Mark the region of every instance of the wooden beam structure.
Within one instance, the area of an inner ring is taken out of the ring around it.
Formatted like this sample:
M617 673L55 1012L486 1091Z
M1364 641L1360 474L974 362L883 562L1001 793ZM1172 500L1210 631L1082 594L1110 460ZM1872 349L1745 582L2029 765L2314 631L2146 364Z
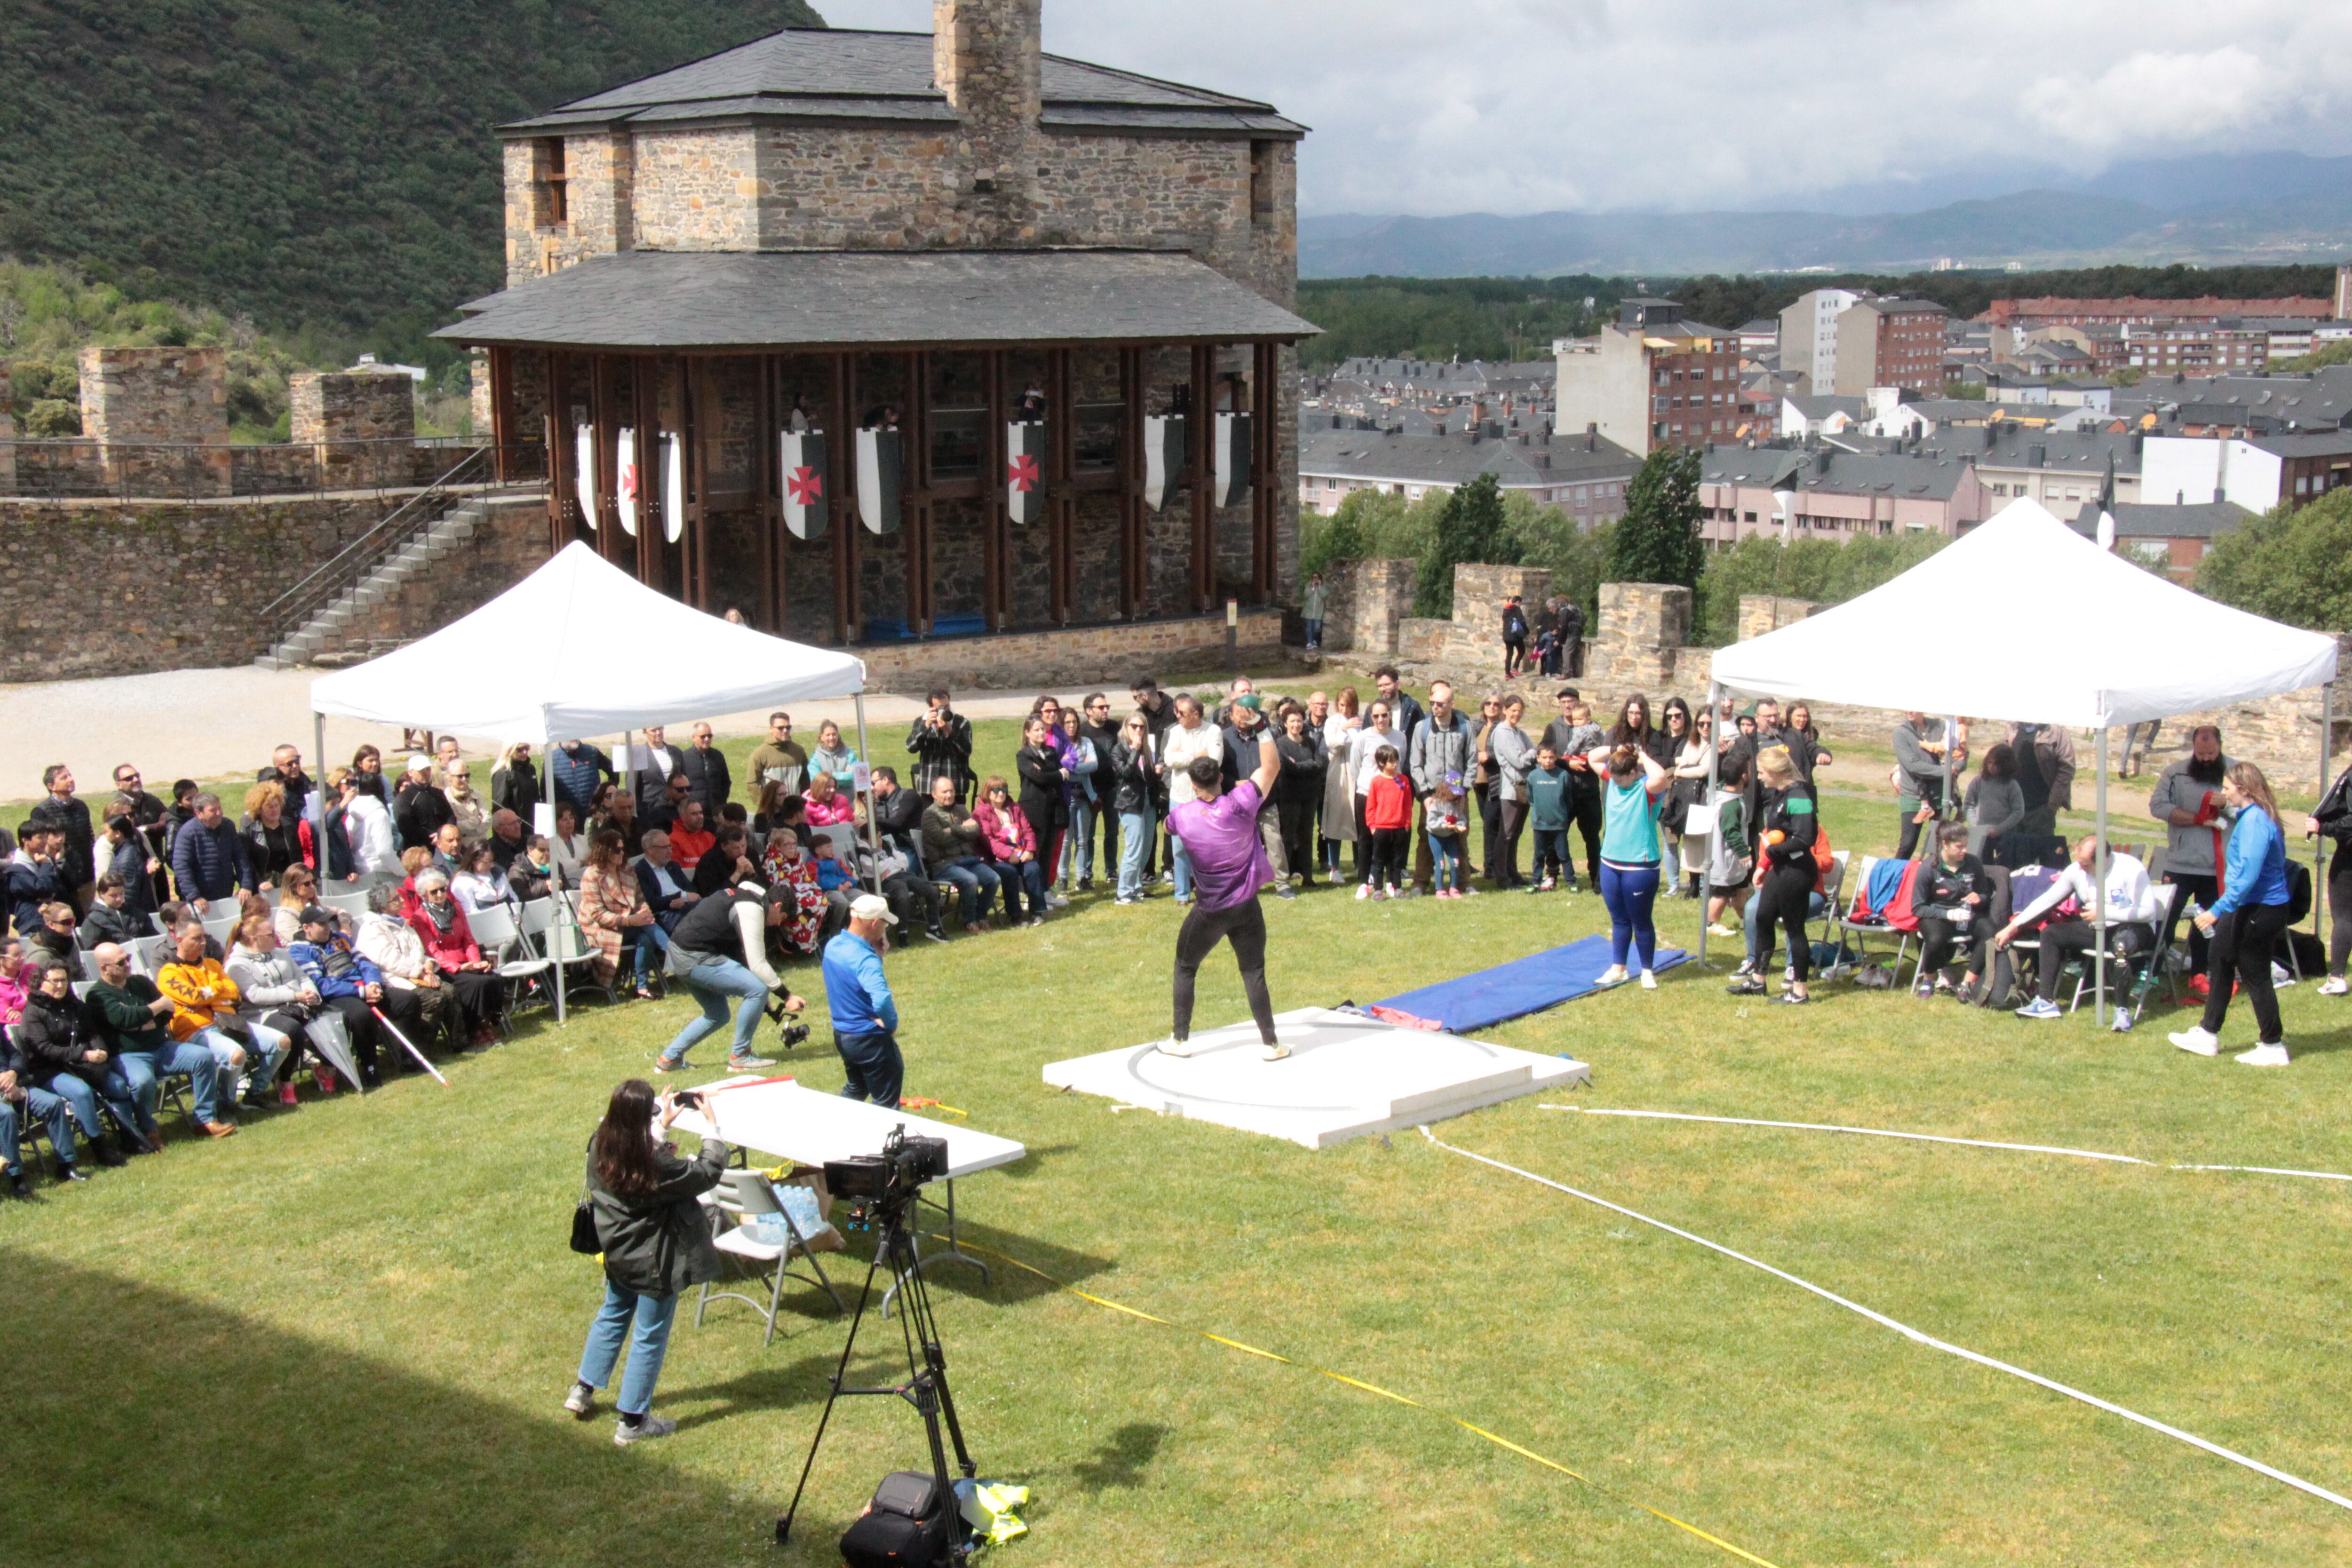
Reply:
M935 502L931 439L931 376L933 355L921 350L906 355L908 386L900 428L907 456L902 525L906 622L909 631L917 637L929 635L933 626L932 537Z
M1128 621L1138 618L1149 595L1147 509L1143 495L1146 473L1144 423L1147 395L1144 348L1131 345L1118 350L1122 408L1118 464L1118 502L1119 616Z
M1257 605L1270 604L1276 598L1278 581L1278 510L1276 419L1279 406L1278 349L1272 342L1254 344L1252 416L1252 478L1253 598Z
M1192 347L1191 404L1187 423L1192 531L1190 560L1190 608L1196 614L1212 610L1216 595L1215 503L1213 452L1215 430L1214 378L1215 348L1202 343Z
M833 355L833 404L839 437L837 452L827 451L835 481L835 526L829 533L833 543L835 643L846 646L863 633L859 606L859 549L862 526L857 507L856 435L859 426L856 366L854 354L845 353Z
M772 635L782 635L783 540L786 534L782 523L782 479L779 437L782 427L777 380L782 365L775 355L761 355L756 380L755 408L758 433L754 467L756 480L754 536L758 542L760 583L758 625Z
M991 350L983 353L983 378L987 408L982 445L982 483L984 623L990 632L1003 632L1012 619L1012 578L1007 477L1009 458L1008 428L1011 407L1008 382L1008 356L1003 351Z
M548 514L551 556L562 551L572 541L573 531L566 518L567 499L577 486L568 386L571 358L550 350L542 352L546 405L542 417L548 448ZM499 434L503 439L507 428L502 426Z
M1055 626L1070 624L1076 595L1076 519L1078 501L1075 455L1077 416L1072 351L1062 348L1049 351L1045 391L1048 414L1046 503L1049 618Z

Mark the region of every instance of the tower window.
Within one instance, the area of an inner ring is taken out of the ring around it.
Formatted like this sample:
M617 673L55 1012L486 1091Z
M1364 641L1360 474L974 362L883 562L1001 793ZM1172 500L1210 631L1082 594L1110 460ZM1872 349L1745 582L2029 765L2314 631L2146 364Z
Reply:
M533 226L542 227L564 225L568 220L565 143L562 136L537 139L533 144Z
M1250 142L1250 192L1252 222L1257 225L1270 225L1276 213L1275 166L1276 160L1276 144L1269 140L1256 140Z

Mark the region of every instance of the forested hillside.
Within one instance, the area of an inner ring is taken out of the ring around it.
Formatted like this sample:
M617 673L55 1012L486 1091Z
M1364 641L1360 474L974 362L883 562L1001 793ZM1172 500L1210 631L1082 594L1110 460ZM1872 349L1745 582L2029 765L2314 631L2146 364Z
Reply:
M0 256L68 262L140 298L173 298L276 325L363 333L396 352L446 320L454 304L499 285L501 272L501 169L489 126L790 26L824 25L804 0L8 0L0 5Z

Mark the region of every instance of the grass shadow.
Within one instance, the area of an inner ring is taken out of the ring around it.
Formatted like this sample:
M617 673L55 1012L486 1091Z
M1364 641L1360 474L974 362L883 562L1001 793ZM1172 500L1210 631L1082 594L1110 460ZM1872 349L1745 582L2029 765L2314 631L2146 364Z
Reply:
M133 1279L18 1251L0 1252L0 1299L9 1302L16 1495L63 1500L71 1521L59 1530L11 1529L8 1562L21 1568L111 1561L226 1568L268 1564L522 1564L621 1562L624 1542L668 1541L684 1556L745 1559L773 1523L766 1512L639 1452L614 1449L608 1423L546 1419L448 1387L393 1360L359 1356ZM807 1393L808 1376L791 1369L750 1376L719 1391L729 1399ZM89 1398L93 1389L137 1387L150 1398Z
M1134 1423L1120 1426L1092 1458L1072 1466L1080 1490L1091 1493L1112 1489L1130 1489L1143 1485L1144 1474L1173 1429L1165 1424Z

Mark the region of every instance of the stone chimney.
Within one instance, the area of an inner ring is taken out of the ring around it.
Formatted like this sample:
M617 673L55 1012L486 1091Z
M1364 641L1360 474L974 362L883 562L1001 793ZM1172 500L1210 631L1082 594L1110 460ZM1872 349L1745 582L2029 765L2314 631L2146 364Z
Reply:
M1036 132L1040 113L1041 0L934 0L934 83L964 121L960 149L977 191L1008 193L1020 184L1027 140Z

